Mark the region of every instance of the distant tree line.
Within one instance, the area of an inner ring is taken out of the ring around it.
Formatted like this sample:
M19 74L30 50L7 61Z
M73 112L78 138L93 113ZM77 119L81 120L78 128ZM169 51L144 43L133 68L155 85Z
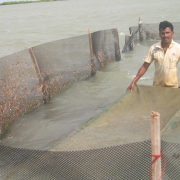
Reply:
M42 2L46 2L57 1L62 1L60 0L38 0L34 1L30 0L31 1L11 1L0 3L0 5L5 5L18 4L32 3Z

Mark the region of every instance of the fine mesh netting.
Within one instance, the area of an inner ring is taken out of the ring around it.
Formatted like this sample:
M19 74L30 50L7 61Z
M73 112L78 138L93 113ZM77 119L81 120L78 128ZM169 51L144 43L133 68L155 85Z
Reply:
M92 75L92 71L100 70L100 69L104 68L105 64L116 60L116 53L115 38L114 34L115 30L102 30L104 31L99 31L92 33L92 43L94 56L93 63L90 58L90 53L89 40L88 35L83 35L71 38L59 40L34 47L32 49L36 58L41 74L51 96L52 96L64 87L68 85L72 82L80 80L84 80L88 78Z
M165 129L170 130L178 128L179 130L180 120L180 114L175 112L179 112L180 108L180 89L176 89L161 87L145 86L141 86L137 86L136 90L132 92L129 92L126 94L110 108L106 110L101 114L91 119L86 122L75 131L65 138L59 141L53 149L54 150L70 151L75 150L82 150L99 148L103 148L109 146L114 146L120 144L124 144L138 142L150 139L150 112L155 110L161 114L161 131ZM167 134L169 139L174 137L170 137L171 133ZM163 139L166 140L162 135ZM177 134L180 135L180 132ZM179 141L175 142L178 143Z
M159 33L159 24L156 23L152 24L148 24L144 23L146 24L142 24L142 28L144 33L144 38L147 40L160 40ZM180 38L180 26L179 22L175 22L173 23L174 29L174 34L173 39L175 39L175 40Z
M127 92L110 107L103 112L85 122L72 132L54 143L53 147L46 151L17 148L4 146L0 146L0 179L5 180L24 180L28 179L37 180L83 180L102 179L145 180L150 178L149 169L152 159L151 154L150 131L150 117L151 111L156 111L160 113L161 125L161 149L167 162L165 171L162 180L178 180L180 176L180 89L146 86L138 85L133 92ZM1 91L0 110L1 135L7 129L10 122L24 113L36 108L53 97L56 93L75 81L84 80L94 75L96 71L104 68L107 63L121 60L118 33L116 29L96 31L90 35L85 35L59 40L36 46L0 59L1 67L0 73L1 77L0 83ZM122 51L123 53L134 49L134 41L140 40L139 27L130 27L130 36L125 36L125 44ZM141 24L143 40L158 40L158 24ZM179 39L178 23L174 23L175 29L175 38Z
M34 67L30 57L29 54L28 50L24 50L24 51L19 52L0 59L0 115L0 136L7 129L11 121L24 113L29 111L37 107L42 104L42 92L40 87L38 81Z
M141 23L137 26L135 26L129 27L130 35L126 35L125 38L125 43L122 52L123 53L133 50L134 46L134 41L141 41L145 40L150 41L155 41L160 40L159 31L159 23L155 23L151 24L139 22ZM174 29L174 34L173 39L175 40L179 40L180 38L180 26L179 22L175 22L173 23Z
M1 179L16 180L23 180L27 179L40 180L93 180L101 179L106 180L112 179L113 180L117 179L128 180L144 180L149 179L149 174L148 170L151 162L150 150L151 146L150 141L144 141L135 143L122 145L100 149L96 149L84 151L60 152L43 151L33 150L27 150L23 149L13 148L2 146L0 148L1 153L0 156L1 160L1 164L0 175ZM166 158L167 164L166 171L162 179L165 180L178 180L180 176L180 159L178 156L180 149L180 144L168 143L163 140L161 144L163 151L164 155Z
M1 89L0 94L0 135L2 135L8 127L10 122L24 113L36 108L44 102L49 104L51 96L52 98L56 93L65 88L74 81L84 80L94 75L97 70L101 70L108 63L112 61L120 61L120 54L118 34L117 29L111 29L109 30L105 30L94 32L90 38L88 34L70 38L59 40L36 46L26 50L4 57L0 59L0 76L1 74L0 85ZM90 57L90 43L92 46L92 57Z
M140 180L149 179L149 167L151 163L151 153L149 112L154 109L158 110L161 114L161 130L162 134L161 149L167 162L163 180L176 179L180 178L180 147L179 143L173 143L166 139L166 129L172 128L172 120L177 119L177 112L175 116L174 115L176 111L178 112L180 107L179 100L180 89L144 86L138 86L135 91L127 93L121 98L111 107L104 112L86 122L75 131L60 141L56 143L52 149L48 151L28 150L2 146L0 148L1 175L2 179L44 179L68 179L125 179ZM168 138L173 138L170 132ZM178 124L174 129L179 128Z

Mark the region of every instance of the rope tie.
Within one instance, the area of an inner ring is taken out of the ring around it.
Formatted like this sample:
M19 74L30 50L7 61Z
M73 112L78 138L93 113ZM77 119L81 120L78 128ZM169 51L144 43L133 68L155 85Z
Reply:
M150 180L152 180L152 166L159 158L163 159L163 160L164 164L163 162L164 166L164 167L161 173L161 175L159 179L160 180L161 180L161 179L165 172L166 166L166 158L164 157L162 152L159 154L154 154L150 155L155 158L154 159L151 163L149 168Z

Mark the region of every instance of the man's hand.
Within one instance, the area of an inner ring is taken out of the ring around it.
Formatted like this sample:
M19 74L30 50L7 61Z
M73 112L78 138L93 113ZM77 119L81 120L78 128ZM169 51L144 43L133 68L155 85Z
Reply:
M137 81L142 77L147 70L150 64L146 62L145 61L139 70L136 76L132 82L131 83L126 90L127 91L128 90L132 90L130 91L134 90L134 86L135 86Z
M128 87L126 90L127 92L128 90L133 91L134 89L135 83L132 82Z

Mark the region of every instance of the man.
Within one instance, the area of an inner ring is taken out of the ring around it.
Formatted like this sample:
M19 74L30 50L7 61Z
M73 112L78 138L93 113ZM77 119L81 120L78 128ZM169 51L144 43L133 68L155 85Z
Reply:
M178 73L177 66L178 62L180 59L180 45L172 40L174 33L173 29L174 29L172 24L168 21L164 21L159 23L159 35L161 39L161 41L151 46L148 53L147 57L145 57L143 65L141 67L138 72L136 76L127 89L132 91L138 80L144 75L148 68L150 64L154 61L155 69L154 77L153 81L153 85L156 86L171 87L178 88Z

